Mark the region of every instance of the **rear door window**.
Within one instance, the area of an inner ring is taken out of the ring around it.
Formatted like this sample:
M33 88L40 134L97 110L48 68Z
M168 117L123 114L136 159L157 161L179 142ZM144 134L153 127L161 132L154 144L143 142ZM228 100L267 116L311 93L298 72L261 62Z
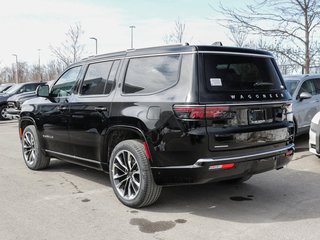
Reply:
M267 57L261 57L219 54L204 54L205 83L209 91L228 92L262 90L268 89L269 90L279 90L283 88L281 82L271 59Z
M112 61L107 61L109 62L103 62L90 64L87 70L81 89L81 94L84 95L94 95L103 94L104 92L105 87L108 81L109 74L113 63Z
M154 93L159 91L164 90L169 88L177 83L179 75L179 63L180 55L169 55L167 56L160 56L150 57L136 58L130 59L128 66L123 89L123 92L127 94L147 94Z

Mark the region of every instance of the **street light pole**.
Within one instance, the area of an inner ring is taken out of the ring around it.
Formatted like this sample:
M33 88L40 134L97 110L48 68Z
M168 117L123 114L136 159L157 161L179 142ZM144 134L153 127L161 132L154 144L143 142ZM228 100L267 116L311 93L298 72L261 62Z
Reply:
M13 54L11 55L15 56L16 60L16 84L20 83L19 82L18 73L18 55L17 54Z
M93 37L90 37L90 39L95 40L96 54L97 56L98 52L98 42L97 38Z
M133 29L136 28L134 25L128 27L131 29L131 49L133 49Z
M40 81L42 81L42 77L41 66L41 49L38 49L38 65L39 71Z

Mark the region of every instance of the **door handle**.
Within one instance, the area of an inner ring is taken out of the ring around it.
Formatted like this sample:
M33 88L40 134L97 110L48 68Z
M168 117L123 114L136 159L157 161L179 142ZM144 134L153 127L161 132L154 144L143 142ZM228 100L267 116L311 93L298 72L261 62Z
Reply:
M66 106L59 106L56 108L60 111L64 111L68 109Z
M95 107L94 110L97 111L107 111L107 107Z

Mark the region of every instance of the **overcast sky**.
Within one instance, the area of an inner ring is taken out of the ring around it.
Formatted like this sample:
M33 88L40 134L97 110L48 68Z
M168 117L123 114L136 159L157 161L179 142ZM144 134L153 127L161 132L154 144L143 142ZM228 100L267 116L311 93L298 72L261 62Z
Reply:
M66 39L65 35L70 25L80 22L85 32L81 40L86 46L86 53L84 57L93 54L95 49L94 41L88 38L93 37L98 38L99 53L111 52L130 48L130 25L135 25L134 38L134 47L137 48L164 44L163 37L174 29L174 21L179 17L186 25L186 40L193 44L210 44L216 41L221 41L226 45L232 44L226 35L227 31L210 19L216 15L209 5L217 5L219 0L133 0L50 0L10 0L2 3L0 14L0 28L1 32L0 45L0 65L11 65L16 59L12 56L13 52L18 55L20 61L26 61L31 64L38 62L38 49L40 49L42 63L46 63L50 59L54 58L49 49L49 45L56 46ZM240 4L230 0L223 3Z

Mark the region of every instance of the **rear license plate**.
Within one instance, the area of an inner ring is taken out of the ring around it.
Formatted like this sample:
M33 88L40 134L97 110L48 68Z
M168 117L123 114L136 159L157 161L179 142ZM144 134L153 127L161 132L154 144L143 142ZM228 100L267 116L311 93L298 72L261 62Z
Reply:
M260 124L266 122L266 111L263 109L252 109L254 110L249 110L249 117L248 115L249 120L249 124Z

